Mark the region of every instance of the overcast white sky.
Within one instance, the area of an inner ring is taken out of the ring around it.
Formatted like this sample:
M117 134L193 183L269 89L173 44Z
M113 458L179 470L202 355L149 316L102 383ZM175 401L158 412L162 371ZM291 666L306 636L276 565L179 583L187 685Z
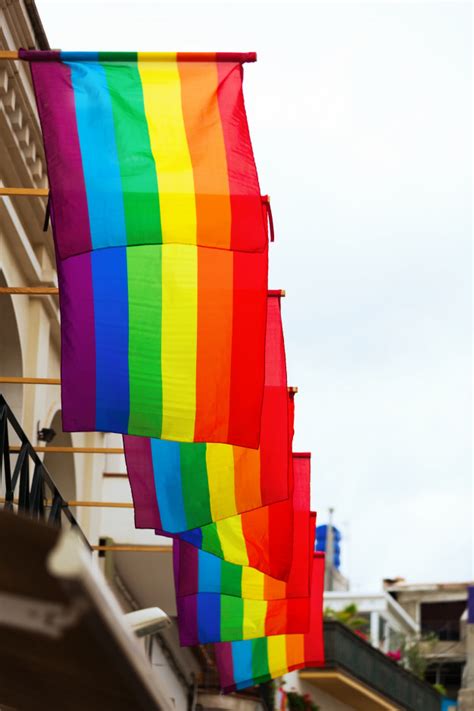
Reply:
M343 530L342 567L356 589L378 589L382 577L401 575L412 581L466 580L472 576L470 405L471 167L471 7L469 3L391 2L238 2L93 2L36 0L51 46L64 49L123 50L257 50L259 62L245 67L246 102L262 190L271 194L277 238L271 250L271 286L288 290L283 306L290 382L301 389L297 397L296 448L313 451L313 503L323 524L329 506L334 506L336 523Z

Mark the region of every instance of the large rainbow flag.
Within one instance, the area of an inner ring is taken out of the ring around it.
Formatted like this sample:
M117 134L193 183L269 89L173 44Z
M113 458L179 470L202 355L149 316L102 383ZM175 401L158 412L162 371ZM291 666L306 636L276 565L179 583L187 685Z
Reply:
M284 518L276 515L267 535L264 530L251 529L247 534L246 546L240 545L235 553L226 551L228 544L225 529L221 534L223 552L216 555L208 553L212 543L201 550L202 546L191 545L183 540L176 540L173 550L179 561L175 583L177 597L199 593L217 593L237 596L249 599L266 600L301 597L309 594L310 573L314 547L315 515L310 512L310 454L294 454L293 468L294 482L292 502L293 518L292 522L293 536L291 536ZM244 565L238 565L228 561L236 558L241 550L245 551ZM287 582L281 578L285 560L291 562ZM276 577L263 573L263 569L273 570L280 574ZM275 541L274 528L281 534ZM233 519L226 519L223 524ZM261 564L268 560L267 565Z
M293 434L293 396L287 392L286 360L281 317L281 291L268 292L265 355L265 384L263 398L260 445L258 450L223 444L185 443L131 436L123 437L128 474L134 505L136 528L153 528L172 533L194 529L231 516L287 499L290 494L291 443Z
M56 246L61 258L105 247L174 243L248 251L263 251L266 246L266 202L261 196L248 128L242 92L242 63L256 60L256 54L219 53L60 52L20 50L20 57L30 63L45 145Z
M273 600L255 600L211 593L197 593L199 594L176 598L180 643L182 647L213 642L255 639L264 636L308 632L310 620L310 597ZM173 562L178 563L176 557Z
M63 430L68 431L106 431L155 437L188 442L220 442L255 448L259 446L264 379L267 300L267 251L251 253L175 244L100 249L58 261L61 315Z
M294 634L274 636L264 636L246 641L223 642L214 646L222 691L229 692L255 685L283 675L290 671L305 667L318 667L324 665L323 604L324 570L324 554L316 553L313 560L311 582L310 621L308 633L302 634Z

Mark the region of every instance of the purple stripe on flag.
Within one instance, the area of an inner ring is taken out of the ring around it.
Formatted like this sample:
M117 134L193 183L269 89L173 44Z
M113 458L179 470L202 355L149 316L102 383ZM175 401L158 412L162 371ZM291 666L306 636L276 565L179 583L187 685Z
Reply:
M176 598L178 621L185 620L187 624L179 624L179 636L181 646L192 646L199 644L198 623L197 603L198 595Z
M135 522L135 528L161 528L161 520L157 500L154 481L153 463L150 438L127 435L123 437L126 459L126 463L134 506Z
M214 648L218 670L219 670L220 682L221 688L231 687L235 684L233 666L232 643L228 642L224 642L215 645Z
M64 431L96 431L96 357L91 258L91 254L82 254L63 261L57 260L60 297L61 323L61 363L62 423Z
M198 549L191 545L186 544L178 540L174 545L180 550L181 556L181 562L182 568L186 582L184 587L188 587L192 594L195 591L199 589L198 581L199 569L199 549ZM177 578L175 588L178 593L179 579Z
M57 252L62 259L65 255L61 251L61 245L67 244L69 254L89 251L92 247L87 199L77 125L74 95L69 67L57 61L39 61L30 64L45 146L62 146L61 152L46 150L46 159L50 185L56 186L55 190L50 192L51 205L54 216ZM55 134L54 140L48 135L52 130Z
M474 624L474 586L469 586L468 589L468 623L470 624Z

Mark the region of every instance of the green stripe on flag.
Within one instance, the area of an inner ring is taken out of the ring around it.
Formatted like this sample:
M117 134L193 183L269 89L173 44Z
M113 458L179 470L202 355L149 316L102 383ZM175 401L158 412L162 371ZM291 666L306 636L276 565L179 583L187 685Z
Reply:
M127 248L128 287L129 307L129 361L130 407L129 430L141 436L159 436L162 428L162 383L161 350L162 294L161 276L162 268L162 247L158 245Z
M196 528L202 521L212 520L206 462L206 443L181 443L180 452L181 482L184 506L188 529Z
M151 243L162 243L162 237L158 183L154 158L152 153L144 102L142 85L138 68L137 53L123 53L123 62L118 62L114 54L114 61L107 62L107 53L99 53L99 59L105 71L112 107L117 153L122 184L127 240L128 245Z

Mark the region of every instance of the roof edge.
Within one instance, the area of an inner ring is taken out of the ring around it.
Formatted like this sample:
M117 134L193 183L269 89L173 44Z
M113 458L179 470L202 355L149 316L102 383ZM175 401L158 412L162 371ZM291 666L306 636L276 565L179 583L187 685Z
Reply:
M46 33L37 8L36 5L35 0L24 0L24 4L33 29L37 47L37 49L44 50L49 50L50 48Z

